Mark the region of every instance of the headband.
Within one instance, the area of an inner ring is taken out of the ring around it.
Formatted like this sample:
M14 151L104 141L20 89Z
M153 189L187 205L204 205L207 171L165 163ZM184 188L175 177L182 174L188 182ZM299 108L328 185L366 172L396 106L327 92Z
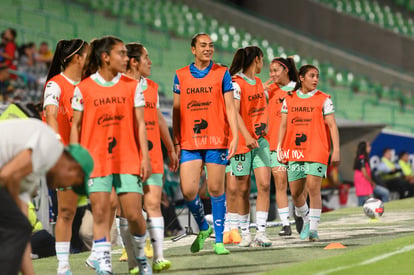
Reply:
M81 44L73 53L72 53L65 58L64 58L63 62L65 62L79 51L83 46L85 42L83 40Z

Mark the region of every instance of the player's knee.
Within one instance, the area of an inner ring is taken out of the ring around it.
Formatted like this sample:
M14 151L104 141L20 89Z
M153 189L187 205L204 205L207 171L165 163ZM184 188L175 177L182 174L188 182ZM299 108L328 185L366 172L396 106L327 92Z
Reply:
M70 222L71 221L72 221L76 213L76 208L74 209L71 207L60 207L58 211L58 218L60 218L64 221Z

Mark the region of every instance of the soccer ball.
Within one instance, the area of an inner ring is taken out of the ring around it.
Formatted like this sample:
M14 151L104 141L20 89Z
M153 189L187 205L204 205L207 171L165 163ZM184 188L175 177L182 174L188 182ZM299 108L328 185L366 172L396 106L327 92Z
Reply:
M382 201L378 199L374 198L370 198L365 202L363 206L363 210L366 216L372 219L375 219L383 215L384 211L384 206Z

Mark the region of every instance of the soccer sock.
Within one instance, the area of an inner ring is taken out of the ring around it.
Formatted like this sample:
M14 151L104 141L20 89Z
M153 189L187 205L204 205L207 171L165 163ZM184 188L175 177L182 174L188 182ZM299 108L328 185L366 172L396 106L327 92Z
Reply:
M224 223L224 227L223 232L227 232L230 231L229 220L228 221L229 217L228 214L230 213L226 213L225 216Z
M56 254L58 262L58 269L64 268L65 266L69 266L69 260L70 246L70 242L56 242L55 244Z
M305 201L305 204L303 206L299 207L295 207L297 212L302 219L303 219L304 223L308 223L309 221L309 214L308 216L309 209L307 204Z
M153 260L155 261L155 260L163 258L163 251L164 229L164 218L162 217L149 217L148 221L147 219L148 229L149 233L154 252L154 256Z
M198 195L197 195L195 199L191 201L186 201L186 204L190 211L193 215L200 230L207 230L209 226L205 218L204 210L203 205Z
M105 271L112 272L111 255L111 243L105 240L107 239L105 238L102 239L93 241L95 242L95 247L96 255L99 265L100 272L101 271Z
M120 216L116 216L115 219L116 225L118 236L118 244L121 244L123 249L124 248L125 248L124 242L121 235L120 228L120 221L121 217Z
M144 248L146 244L146 234L142 235L131 235L131 239L133 247L134 252L136 259L141 259L146 258L144 250Z
M250 233L249 227L250 223L249 218L250 220L250 215L249 213L245 215L238 215L239 217L239 221L242 235L243 234Z
M239 215L236 213L229 213L231 212L227 213L228 221L229 225L229 229L231 230L234 229L238 229L239 223Z
M268 215L268 212L262 211L256 211L256 230L259 232L265 232L266 228L267 219Z
M120 233L122 241L128 257L128 264L129 268L133 268L133 267L137 266L137 264L135 260L135 257L132 243L128 225L128 221L125 217L120 217Z
M283 208L278 208L278 210L279 216L283 226L288 226L289 224L289 208L287 207Z
M226 198L225 194L221 194L223 195L217 197L211 196L212 211L213 217L213 222L216 239L215 242L218 243L223 243L223 239L224 219L226 210L225 206L225 202Z
M320 220L321 213L321 209L313 209L311 208L309 212L310 221L310 225L309 230L312 231L317 231L319 222Z

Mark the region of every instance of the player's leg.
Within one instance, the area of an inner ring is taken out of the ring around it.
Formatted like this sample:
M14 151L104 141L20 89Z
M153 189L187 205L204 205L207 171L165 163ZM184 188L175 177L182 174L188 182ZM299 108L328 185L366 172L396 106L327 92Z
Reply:
M90 179L88 187L89 196L91 203L93 218L93 230L94 242L93 246L98 264L98 266L94 265L97 271L102 272L112 272L111 255L110 229L111 213L111 206L109 202L110 200L113 181L113 174L105 177L99 177Z
M230 165L226 165L226 209L227 211L225 219L225 226L223 230L223 243L226 244L234 243L235 244L240 244L241 238L238 230L239 224L237 204L238 195L238 190L235 176L232 174Z
M305 195L304 194L306 190L306 185L305 187L306 180L306 176L303 170L304 165L303 162L289 162L288 167L288 171L287 175L293 203L295 206L295 211L296 215L302 218L302 222L303 224L301 230L297 230L301 233L301 239L307 239L309 232L309 210Z
M171 262L165 259L163 253L164 229L164 219L162 215L160 206L161 202L162 191L163 181L163 174L152 174L150 178L144 183L144 207L147 213L148 217L147 222L148 230L154 251L153 263L152 267L154 271L158 272L169 269L171 266Z
M224 248L223 239L224 218L226 210L225 205L226 200L225 189L225 174L226 164L227 160L221 156L227 155L226 150L209 150L206 155L206 164L208 176L207 181L208 190L211 198L212 211L213 217L213 223L215 231L216 238L214 247L215 253L220 255L229 254L228 250Z
M134 252L141 274L152 274L151 266L149 264L146 256L144 250L146 242L146 225L142 210L142 198L143 194L142 183L137 175L122 174L121 175L117 175L115 183L115 188L118 195L121 206L124 216L128 221L128 226Z
M63 274L70 271L69 259L70 249L70 242L72 235L72 225L74 217L76 213L77 206L78 200L78 195L71 190L57 190L58 214L56 223L55 228L55 237L56 241L55 246L58 263L58 274Z

